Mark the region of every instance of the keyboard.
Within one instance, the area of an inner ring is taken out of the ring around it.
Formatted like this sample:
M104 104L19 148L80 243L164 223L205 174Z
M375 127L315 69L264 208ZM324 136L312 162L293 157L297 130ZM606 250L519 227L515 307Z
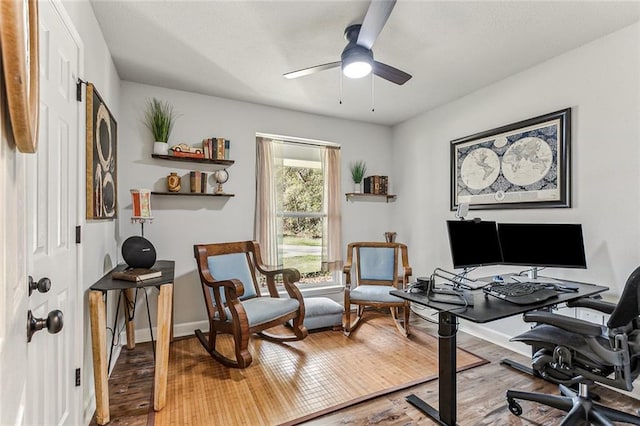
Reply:
M558 293L554 288L550 288L548 284L529 282L519 282L517 283L509 283L503 284L499 283L495 283L483 289L485 293L509 302L522 305L534 304L549 299L558 295Z

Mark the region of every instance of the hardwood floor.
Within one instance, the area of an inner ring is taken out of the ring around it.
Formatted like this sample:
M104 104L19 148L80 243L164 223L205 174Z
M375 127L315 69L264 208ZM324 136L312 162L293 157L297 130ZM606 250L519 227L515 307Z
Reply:
M458 346L487 359L491 363L457 374L458 400L458 424L462 426L495 425L559 425L563 415L561 411L529 402L522 402L523 416L517 417L509 413L504 395L507 388L546 393L557 393L557 386L542 380L500 365L500 360L507 358L526 364L529 359L460 331L457 336ZM153 425L153 412L150 408L153 376L153 357L150 343L144 343L129 351L124 347L109 381L111 408L111 425ZM434 406L438 404L438 381L432 382L365 402L306 423L310 425L429 425L435 424L404 399L411 392ZM640 401L603 387L595 386L594 390L600 397L603 404L629 412L635 412L640 406ZM412 316L412 326L435 335L437 326ZM90 425L96 425L94 417Z

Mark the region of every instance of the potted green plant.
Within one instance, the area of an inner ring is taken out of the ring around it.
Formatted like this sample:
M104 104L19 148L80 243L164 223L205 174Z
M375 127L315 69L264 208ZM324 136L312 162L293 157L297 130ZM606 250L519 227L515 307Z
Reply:
M174 125L175 121L178 117L174 110L173 106L168 102L155 98L148 99L145 112L145 124L151 132L154 138L154 154L168 155L168 140Z
M351 163L350 168L351 173L354 184L354 193L361 193L361 183L364 177L366 170L366 164L363 160L359 160Z

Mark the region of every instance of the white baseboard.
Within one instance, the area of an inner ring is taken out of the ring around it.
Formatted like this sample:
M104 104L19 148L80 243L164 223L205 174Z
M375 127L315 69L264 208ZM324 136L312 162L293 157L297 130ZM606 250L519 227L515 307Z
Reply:
M487 327L464 320L460 320L459 330L492 343L519 354L529 357L531 356L531 351L529 346L521 343L509 341L511 336Z
M174 337L181 337L191 335L193 335L196 329L208 330L209 324L207 320L199 321L174 325ZM151 336L148 328L135 330L135 339L136 343L149 342L151 341ZM126 331L122 331L120 337L120 341L123 342L122 347L126 345ZM152 328L154 339L157 337L157 327ZM121 346L117 346L119 356L119 350ZM114 359L118 359L117 358L114 353Z

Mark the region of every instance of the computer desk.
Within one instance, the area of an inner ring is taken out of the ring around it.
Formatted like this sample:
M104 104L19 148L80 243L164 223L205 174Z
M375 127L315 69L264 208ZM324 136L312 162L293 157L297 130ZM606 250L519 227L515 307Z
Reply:
M558 296L539 303L527 305L518 305L484 294L482 290L469 291L473 296L474 307L466 307L430 301L425 293L412 293L407 290L393 290L391 294L418 304L438 311L438 340L439 378L439 406L437 410L412 393L405 399L441 425L451 426L456 424L456 335L458 327L458 318L462 318L475 323L485 323L513 316L537 309L544 308L600 293L606 291L608 287L570 281L565 281L579 287L577 292L560 292Z

